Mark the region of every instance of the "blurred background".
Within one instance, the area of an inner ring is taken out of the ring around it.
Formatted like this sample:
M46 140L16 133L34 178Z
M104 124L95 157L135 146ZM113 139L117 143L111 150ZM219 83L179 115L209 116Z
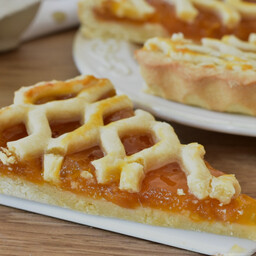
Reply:
M19 46L22 42L30 40L55 32L70 28L78 25L77 8L77 4L78 0L21 0L23 1L15 0L1 0L0 19L0 52L11 50Z
M78 0L0 0L0 89L1 93L0 107L12 104L13 95L14 91L23 86L31 85L41 80L66 79L75 76L79 74L73 63L72 54L72 43L75 32L78 26L77 5ZM50 61L49 56L54 56Z

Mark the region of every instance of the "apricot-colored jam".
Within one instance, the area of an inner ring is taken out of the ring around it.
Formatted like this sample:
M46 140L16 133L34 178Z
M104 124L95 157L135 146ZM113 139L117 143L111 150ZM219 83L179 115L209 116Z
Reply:
M72 93L68 94L58 95L50 96L46 96L38 99L33 103L37 105L44 104L51 101L56 100L64 100L68 99L73 98L76 96L76 93Z
M226 221L251 225L256 225L256 200L245 195L241 195L230 203L222 206L218 200L208 198L204 200L199 200L188 191L186 176L177 163L172 163L155 170L148 172L143 180L140 192L136 193L130 193L125 191L121 191L118 187L118 182L114 182L104 185L97 183L95 176L95 170L91 162L104 156L100 148L98 146L66 156L64 160L60 174L60 183L59 185L62 189L93 198L98 199L104 198L106 200L123 207L130 208L135 208L140 206L149 207L166 211L177 212L188 216L195 222L204 220L213 221ZM13 176L17 176L38 184L44 184L42 169L42 158L37 158L24 161L10 165L3 165L0 160L0 173L4 175ZM133 154L154 144L152 137L148 134L129 134L121 139L125 148L127 156ZM5 146L7 141L18 139L27 136L24 125L17 125L1 132L0 137L0 146ZM107 123L120 119L129 117L133 112L127 111L114 113L108 117ZM70 124L56 125L52 124L52 128L57 135L67 132L66 127L70 127L74 128L74 124ZM81 171L88 171L93 174L93 179L86 179L80 176ZM213 175L218 176L224 174L209 167ZM178 195L177 190L182 188L185 195Z
M122 138L121 140L125 148L126 154L128 156L132 155L146 148L148 148L154 145L155 144L153 139L151 135L149 134L143 134L145 135L137 134L130 134L132 135L127 135ZM140 143L137 142L140 141ZM133 146L136 145L136 147Z
M104 125L106 125L112 122L114 122L121 119L130 117L134 116L134 114L133 110L132 110L128 108L127 109L123 109L119 111L115 112L104 117L103 120Z
M101 9L95 9L95 15L100 19L107 21L114 21L130 23L139 25L145 23L145 22L161 24L169 33L171 35L178 32L182 32L186 38L190 38L197 41L204 37L221 38L223 35L232 34L243 40L247 40L250 33L256 33L256 19L247 19L243 18L238 25L231 29L227 28L227 26L223 25L221 20L217 13L212 12L198 7L199 13L195 19L192 23L188 23L183 21L178 18L176 14L175 7L166 1L160 0L145 0L155 8L155 13L150 16L144 20L134 20L126 18L119 18L114 15L111 11L107 4ZM249 1L253 3L256 3L256 1Z
M0 146L2 147L6 147L6 143L12 141L18 140L22 138L27 136L28 135L26 129L25 125L22 123L19 124L13 127L11 127L2 131L1 133L0 140Z
M81 125L80 121L79 120L68 122L64 122L62 120L58 121L50 122L50 126L52 133L52 138L56 138L66 133L71 132L80 127Z

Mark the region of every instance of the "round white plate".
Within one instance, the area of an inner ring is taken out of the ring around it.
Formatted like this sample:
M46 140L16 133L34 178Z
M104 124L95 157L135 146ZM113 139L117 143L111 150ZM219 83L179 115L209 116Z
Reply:
M178 103L166 100L143 92L144 82L139 72L139 67L133 56L134 51L139 47L135 45L124 41L119 41L112 39L105 40L97 39L87 39L82 36L79 30L75 37L73 48L73 57L76 65L81 74L90 74L100 78L107 78L111 80L118 92L126 94L132 99L136 106L147 110L157 116L161 118L174 121L183 124L199 128L233 134L249 136L256 136L256 118L254 117L240 115L236 114L220 113Z

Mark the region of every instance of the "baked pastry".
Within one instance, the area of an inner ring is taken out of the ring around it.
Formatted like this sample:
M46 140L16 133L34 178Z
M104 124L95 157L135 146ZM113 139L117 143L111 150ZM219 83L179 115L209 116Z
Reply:
M240 186L234 175L228 175L213 169L203 159L204 147L196 143L181 145L172 127L167 123L155 121L152 115L142 110L133 111L131 102L126 95L117 96L111 83L105 79L97 79L91 76L77 78L64 82L54 81L20 89L15 95L14 104L1 110L0 115L1 132L0 137L1 150L0 157L0 189L1 193L78 210L87 213L121 218L149 224L203 231L242 237L256 240L256 200L240 193Z
M169 36L175 33L181 32L188 38L198 41L203 37L220 38L224 35L229 34L233 34L237 37L243 40L247 40L250 33L256 33L256 1L228 0L213 0L209 1L201 0L81 0L79 4L79 15L82 26L81 31L87 37L112 37L127 40L138 43L144 43L147 39L158 36Z
M200 44L195 43L190 40L185 39L182 34L175 34L170 38L153 38L148 40L142 49L138 50L135 54L141 69L141 73L146 83L147 87L146 92L171 100L183 103L197 106L212 110L219 111L232 112L256 116L256 34L251 34L248 42L242 41L234 36L225 36L220 40L207 38L203 38Z

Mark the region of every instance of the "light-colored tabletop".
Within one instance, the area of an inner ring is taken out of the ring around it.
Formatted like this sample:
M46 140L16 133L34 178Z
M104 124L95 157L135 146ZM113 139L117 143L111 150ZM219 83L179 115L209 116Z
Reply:
M0 255L95 255L99 256L114 255L141 255L198 255L194 253L146 241L64 221L51 218L3 206L0 206ZM0 54L0 107L11 104L14 91L20 87L30 85L43 80L60 79L68 79L79 74L72 60L72 42L76 30L69 31L39 39L23 44L20 48L11 52ZM235 173L242 187L242 192L256 198L256 138L237 136L205 131L172 123L182 143L197 141L205 146L207 152L206 159L212 166L228 173Z

